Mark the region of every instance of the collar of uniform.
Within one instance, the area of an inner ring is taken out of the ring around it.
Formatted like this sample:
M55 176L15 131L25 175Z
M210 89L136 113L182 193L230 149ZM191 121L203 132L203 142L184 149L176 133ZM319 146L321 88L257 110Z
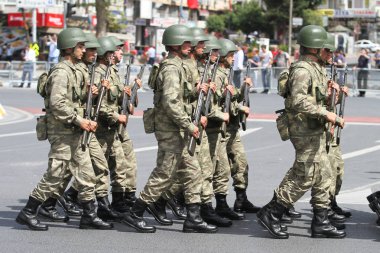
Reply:
M307 55L301 55L299 59L299 61L315 62L317 62L315 60L311 58Z
M99 69L100 68L105 71L106 71L107 67L107 65L100 63L99 65Z
M182 63L182 59L176 55L172 54L169 53L167 60L169 60L175 63L176 64L180 65Z
M221 67L219 64L218 69L217 71L222 73L226 75L230 74L229 73L229 68L227 68Z
M75 64L76 68L78 68L82 69L86 71L88 71L88 67L87 66L83 61L81 61Z
M61 62L69 67L75 72L76 69L74 64L70 61L69 60L65 60Z

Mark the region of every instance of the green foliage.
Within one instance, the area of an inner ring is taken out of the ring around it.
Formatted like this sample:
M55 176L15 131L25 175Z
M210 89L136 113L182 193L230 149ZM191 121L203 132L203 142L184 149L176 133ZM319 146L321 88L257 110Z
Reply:
M323 22L322 15L318 12L314 10L309 9L305 9L303 12L303 20L304 20L303 24L306 25L318 25L323 26Z
M256 30L260 30L265 23L264 16L264 12L255 1L249 1L251 2L244 3L240 5L236 5L233 12L231 14L231 21L232 25L242 31L246 34L248 34Z
M226 28L225 23L225 17L222 15L210 15L207 20L206 23L207 28L209 32L223 32L225 29Z

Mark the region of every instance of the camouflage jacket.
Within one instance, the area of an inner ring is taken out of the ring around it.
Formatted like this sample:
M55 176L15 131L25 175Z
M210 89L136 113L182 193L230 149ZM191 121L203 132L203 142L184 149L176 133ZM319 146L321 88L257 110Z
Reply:
M289 130L290 136L296 137L299 136L304 136L319 135L323 133L325 127L325 121L324 117L327 113L326 109L327 93L327 77L325 68L319 64L305 57L301 57L299 61L295 65L293 69L289 74L289 78L288 82L290 94L285 100L285 108L288 114L289 120Z

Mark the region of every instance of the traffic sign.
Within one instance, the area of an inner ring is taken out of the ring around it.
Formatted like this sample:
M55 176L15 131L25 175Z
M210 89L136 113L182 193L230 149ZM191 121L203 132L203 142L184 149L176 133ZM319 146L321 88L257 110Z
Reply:
M48 6L51 6L56 4L56 0L17 0L16 5L17 8L44 8Z

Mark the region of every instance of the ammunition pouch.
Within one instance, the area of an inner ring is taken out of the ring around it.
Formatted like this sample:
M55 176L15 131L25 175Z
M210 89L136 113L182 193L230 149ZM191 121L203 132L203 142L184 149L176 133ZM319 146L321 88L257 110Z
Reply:
M281 110L276 111L276 113L280 113L281 114L277 117L276 122L277 128L280 135L282 141L286 141L289 140L290 137L289 132L289 121L287 113L284 108Z
M155 132L155 109L153 108L147 108L143 113L143 120L145 133L149 134Z
M47 140L48 136L47 132L47 119L46 115L41 115L41 116L37 118L36 130L37 138L40 142L41 141Z

